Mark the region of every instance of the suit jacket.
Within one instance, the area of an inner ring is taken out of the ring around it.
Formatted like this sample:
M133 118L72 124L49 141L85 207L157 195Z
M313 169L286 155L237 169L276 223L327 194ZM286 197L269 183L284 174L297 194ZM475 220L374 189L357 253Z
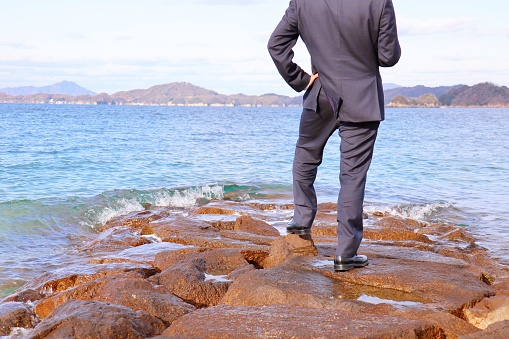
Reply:
M268 50L278 70L286 82L295 90L299 92L307 88L311 76L293 62L293 49L300 35L311 55L312 73L319 73L319 78L304 94L304 108L316 111L318 94L323 89L341 121L353 122L384 121L384 102L382 81L378 67L390 67L397 63L401 54L397 33L396 19L392 0L291 0L284 16L269 39Z

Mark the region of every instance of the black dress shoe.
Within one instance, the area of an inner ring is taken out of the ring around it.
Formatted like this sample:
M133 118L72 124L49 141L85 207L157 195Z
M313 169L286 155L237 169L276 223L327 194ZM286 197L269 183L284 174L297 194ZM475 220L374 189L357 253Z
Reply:
M363 267L368 265L368 260L367 256L363 255L358 255L349 258L345 258L340 256L335 256L334 261L334 270L337 271L348 271L354 268L358 268Z
M287 228L287 233L291 234L302 235L306 235L311 233L311 228L306 226L304 226L297 224L293 219L288 223Z

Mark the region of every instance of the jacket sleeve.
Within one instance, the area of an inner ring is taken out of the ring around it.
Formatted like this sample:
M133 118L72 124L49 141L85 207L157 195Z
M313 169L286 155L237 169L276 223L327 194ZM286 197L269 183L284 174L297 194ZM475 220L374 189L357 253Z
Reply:
M275 64L277 69L283 78L295 91L300 92L305 89L309 83L311 77L303 69L293 62L294 53L293 49L299 37L298 20L298 16L296 8L296 0L291 0L288 8L284 16L270 37L268 44L268 50Z
M398 38L396 20L394 8L392 0L386 0L381 17L380 24L380 29L378 39L378 52L379 66L386 67L394 66L399 61L401 54L401 50Z

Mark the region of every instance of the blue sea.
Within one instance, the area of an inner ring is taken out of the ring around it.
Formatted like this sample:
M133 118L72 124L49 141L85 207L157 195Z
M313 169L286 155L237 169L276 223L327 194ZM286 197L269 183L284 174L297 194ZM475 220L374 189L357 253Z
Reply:
M227 195L242 200L274 196L291 198L291 168L301 109L295 108L94 106L0 104L0 298L42 272L80 261L79 246L93 235L97 227L114 217L144 209L144 204L174 208L190 207L198 200L222 199ZM466 227L476 235L478 242L504 263L509 264L508 238L509 234L509 109L388 109L380 129L373 162L369 175L365 211L380 211L430 222L447 222ZM320 168L316 185L320 202L335 201L338 190L339 137L334 134L326 148L324 162Z

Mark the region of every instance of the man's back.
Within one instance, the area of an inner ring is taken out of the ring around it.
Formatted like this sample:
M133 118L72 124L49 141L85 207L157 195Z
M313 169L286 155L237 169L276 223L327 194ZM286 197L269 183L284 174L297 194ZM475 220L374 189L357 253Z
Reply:
M298 92L307 89L304 99L293 165L294 216L287 226L287 232L299 235L310 234L318 208L318 202L314 186L318 167L322 162L325 145L336 129L341 139L340 150L340 189L337 206L338 242L334 259L334 271L345 271L366 266L369 262L367 256L357 254L363 235L363 206L367 173L370 166L380 122L384 118L383 89L378 66L391 66L399 60L400 55L395 16L391 0L291 0L285 15L269 39L268 48L276 67L287 83ZM305 41L312 59L313 76L307 73L293 61L293 49L299 36Z
M399 60L400 52L393 6L391 0L292 0L283 20L287 24L279 25L269 41L269 49L276 60L281 51L281 41L288 38L285 26L297 28L311 55L313 73L318 73L321 84L329 96L338 102L342 101L339 117L343 121L359 122L366 121L379 121L384 119L383 94L382 83L378 66L392 66Z

